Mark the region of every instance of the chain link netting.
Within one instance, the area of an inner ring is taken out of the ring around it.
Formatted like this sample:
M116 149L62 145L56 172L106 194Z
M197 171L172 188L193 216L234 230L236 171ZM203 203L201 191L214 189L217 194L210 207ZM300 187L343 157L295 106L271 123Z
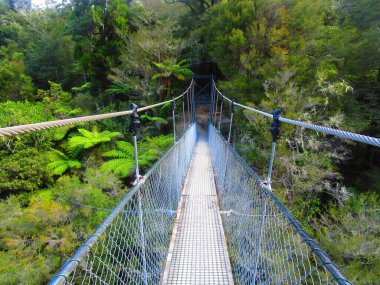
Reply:
M316 244L299 225L274 195L264 186L259 176L253 172L240 156L230 146L213 126L209 124L209 143L215 177L229 253L235 284L350 284L340 273L336 267L322 251L318 248Z
M195 123L188 128L184 135L151 169L140 183L129 192L97 230L65 265L59 274L54 277L50 284L159 284L162 276L164 264L168 251L174 221L184 181L197 135L197 127Z

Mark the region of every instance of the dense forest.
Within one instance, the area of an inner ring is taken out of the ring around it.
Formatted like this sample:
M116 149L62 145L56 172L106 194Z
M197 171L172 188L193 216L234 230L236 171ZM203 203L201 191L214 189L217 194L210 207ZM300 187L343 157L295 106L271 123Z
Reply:
M239 102L271 113L277 107L285 117L373 136L380 137L380 1L376 0L79 0L48 1L44 9L33 8L29 0L3 0L0 5L0 127L39 122L128 109L131 102L143 105L161 101L186 89L193 74L213 74L222 92ZM118 118L43 131L0 140L0 284L45 284L129 190L133 165L133 148L126 118ZM380 284L380 152L377 148L282 124L272 179L276 194L354 284ZM268 163L271 140L268 120L252 113L236 110L233 139L236 148L259 174L265 174ZM171 111L168 104L141 117L144 130L139 136L141 171L146 171L173 143L169 119Z

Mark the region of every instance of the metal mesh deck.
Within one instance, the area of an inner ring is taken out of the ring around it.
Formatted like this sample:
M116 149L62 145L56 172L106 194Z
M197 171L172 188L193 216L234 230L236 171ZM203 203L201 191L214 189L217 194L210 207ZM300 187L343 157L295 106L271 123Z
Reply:
M218 205L216 189L214 180L209 148L204 136L201 136L195 147L193 159L191 162L181 199L180 205L172 238L167 262L164 274L163 284L233 284L231 269Z

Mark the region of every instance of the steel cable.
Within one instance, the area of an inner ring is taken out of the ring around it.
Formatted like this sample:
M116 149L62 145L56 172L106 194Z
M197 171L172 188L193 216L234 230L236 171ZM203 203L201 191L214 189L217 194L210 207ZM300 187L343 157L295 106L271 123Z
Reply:
M5 137L17 136L21 134L39 131L52 128L59 127L81 123L112 118L129 115L132 114L132 111L123 111L119 112L116 112L104 114L94 115L60 120L37 123L22 125L0 128L0 138ZM163 105L179 99L183 97L185 93L189 90L190 86L184 93L173 99L169 100L148 106L139 108L137 111L140 112L161 106Z
M313 124L285 118L280 116L279 120L285 123L294 125L313 130L322 133L334 135L342 138L356 141L375 146L380 147L380 139L355 133L350 132L331 128ZM269 118L273 118L273 115L239 103L234 102L234 105L253 112L260 114ZM232 103L232 100L224 95L215 87L217 91L223 98Z

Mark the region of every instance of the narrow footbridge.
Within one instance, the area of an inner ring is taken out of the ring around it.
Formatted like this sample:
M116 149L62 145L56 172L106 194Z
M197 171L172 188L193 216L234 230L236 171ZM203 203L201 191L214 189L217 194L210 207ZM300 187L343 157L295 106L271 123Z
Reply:
M58 274L53 277L50 284L227 284L351 284L327 255L302 228L286 208L271 191L270 176L278 133L279 121L304 127L373 145L380 146L379 139L282 118L277 110L272 115L237 103L224 96L212 81L210 99L211 114L207 125L196 124L194 79L189 88L181 95L168 101L141 108L134 107L131 111L120 112L4 128L0 128L0 137L17 135L49 128L120 116L131 115L131 129L136 148L136 131L139 122L137 113L172 102L173 106L173 126L175 143L157 163L144 175L139 175L137 152L135 152L136 170L136 184L98 228L66 263ZM272 151L267 178L262 179L248 165L229 143L233 116L233 107L230 116L230 126L227 140L220 134L217 114L223 107L223 98L233 106L240 107L273 118L271 129L273 137ZM182 102L183 122L183 135L177 138L174 104L178 99Z

